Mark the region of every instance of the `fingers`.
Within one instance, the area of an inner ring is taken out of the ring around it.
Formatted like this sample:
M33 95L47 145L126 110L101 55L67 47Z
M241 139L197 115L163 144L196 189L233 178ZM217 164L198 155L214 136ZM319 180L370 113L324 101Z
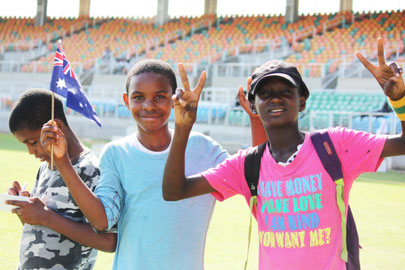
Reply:
M246 98L248 94L248 93L250 90L250 86L252 82L252 77L249 77L247 81L247 89Z
M8 194L17 196L21 190L21 187L18 181L13 181L12 185L8 190Z
M393 89L393 87L398 81L398 75L394 75L396 76L390 78L384 83L383 88L385 91L389 91Z
M19 216L23 215L22 214L22 209L20 208L15 208L11 210L11 213L17 214Z
M17 196L18 194L18 192L13 188L8 188L8 194L11 195Z
M383 40L380 36L380 39L379 37L377 42L378 50L378 62L380 66L385 65L385 60L384 51Z
M49 121L48 123L44 124L44 125L41 130L41 135L40 140L42 145L46 145L52 142L52 143L56 143L59 138L59 137L63 136L63 134L61 130L57 126L55 121ZM52 123L49 122L54 122Z
M206 73L207 72L203 71L200 76L198 83L194 90L198 95L199 97L205 84L206 78Z
M240 96L245 96L244 93L243 87L240 85L238 88L238 96L240 100Z
M18 207L22 207L26 205L27 203L27 202L12 200L6 200L5 203L9 205L17 206ZM15 210L14 208L13 210Z
M180 62L178 65L179 72L183 87L185 91L189 91L190 89L190 87L187 75L185 70L182 64Z
M184 91L183 89L179 88L177 88L174 95L173 94L173 98L177 99L181 99L183 95Z
M181 101L184 91L182 89L178 88L177 88L174 95L172 97L173 103L174 101L174 106L176 106L180 104L180 99Z
M373 74L374 70L375 70L376 66L375 66L368 61L361 53L357 51L355 54L356 56L363 65Z
M247 97L248 96L245 96L243 87L241 86L239 86L238 91L238 96L239 102L242 106L246 103Z
M184 92L184 90L179 88L177 88L175 93L172 97L173 102L175 107L179 105L183 107L187 106L188 102L187 102L182 99Z
M22 193L21 191L19 195L22 196L30 197L30 193L27 191L22 191Z
M397 75L399 75L403 73L403 69L402 68L399 64L395 62L391 62L389 65L389 66L395 75L399 74Z

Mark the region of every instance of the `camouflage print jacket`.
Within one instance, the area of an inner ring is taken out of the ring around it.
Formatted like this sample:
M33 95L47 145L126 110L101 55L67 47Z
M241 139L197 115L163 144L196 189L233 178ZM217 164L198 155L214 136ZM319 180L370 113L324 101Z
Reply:
M64 269L93 269L97 254L96 250L79 244L56 232L46 227L25 224L23 230L20 245L20 264L18 269L51 269L55 270ZM79 208L75 203L58 171L53 171L48 168L48 164L44 161L39 169L34 187L32 192L32 196L41 198L48 207L60 215L76 222L87 222ZM98 158L89 149L71 162L74 168L81 178L91 190L95 189L100 174L98 166Z

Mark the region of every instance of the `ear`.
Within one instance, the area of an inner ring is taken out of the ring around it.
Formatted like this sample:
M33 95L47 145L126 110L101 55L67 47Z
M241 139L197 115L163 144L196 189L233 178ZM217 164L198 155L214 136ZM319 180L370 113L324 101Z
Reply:
M304 111L306 107L306 98L301 96L300 98L299 111L300 112Z
M128 110L129 110L129 98L127 93L125 91L123 94L123 99L124 103Z

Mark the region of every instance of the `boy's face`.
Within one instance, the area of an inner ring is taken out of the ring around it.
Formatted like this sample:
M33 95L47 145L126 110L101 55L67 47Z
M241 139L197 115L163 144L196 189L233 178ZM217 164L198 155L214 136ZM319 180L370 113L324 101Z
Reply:
M167 129L167 123L171 112L172 104L172 89L169 80L166 76L151 72L150 72L137 75L131 78L128 90L128 94L124 93L124 101L127 107L131 112L133 118L137 123L138 127L147 132L154 132L166 127Z
M37 158L40 159L41 162L45 161L49 163L50 162L50 158L49 157L45 152L42 147L40 140L41 129L35 130L34 131L27 129L23 129L21 130L16 131L12 134L17 138L17 140L26 145L29 154L33 155Z
M269 77L259 84L255 97L255 107L264 125L270 127L284 127L292 124L295 125L298 120L298 114L305 109L305 97L300 96L298 88L293 85L288 81L280 77Z

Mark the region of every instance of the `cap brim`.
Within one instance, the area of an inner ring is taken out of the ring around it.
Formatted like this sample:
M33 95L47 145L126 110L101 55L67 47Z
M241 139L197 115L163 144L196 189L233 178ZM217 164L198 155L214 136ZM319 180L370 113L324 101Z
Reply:
M262 77L258 83L264 79L266 78L273 77L281 77L289 81L293 85L298 88L299 87L293 78L287 74L283 73L270 73L272 74L268 74Z

